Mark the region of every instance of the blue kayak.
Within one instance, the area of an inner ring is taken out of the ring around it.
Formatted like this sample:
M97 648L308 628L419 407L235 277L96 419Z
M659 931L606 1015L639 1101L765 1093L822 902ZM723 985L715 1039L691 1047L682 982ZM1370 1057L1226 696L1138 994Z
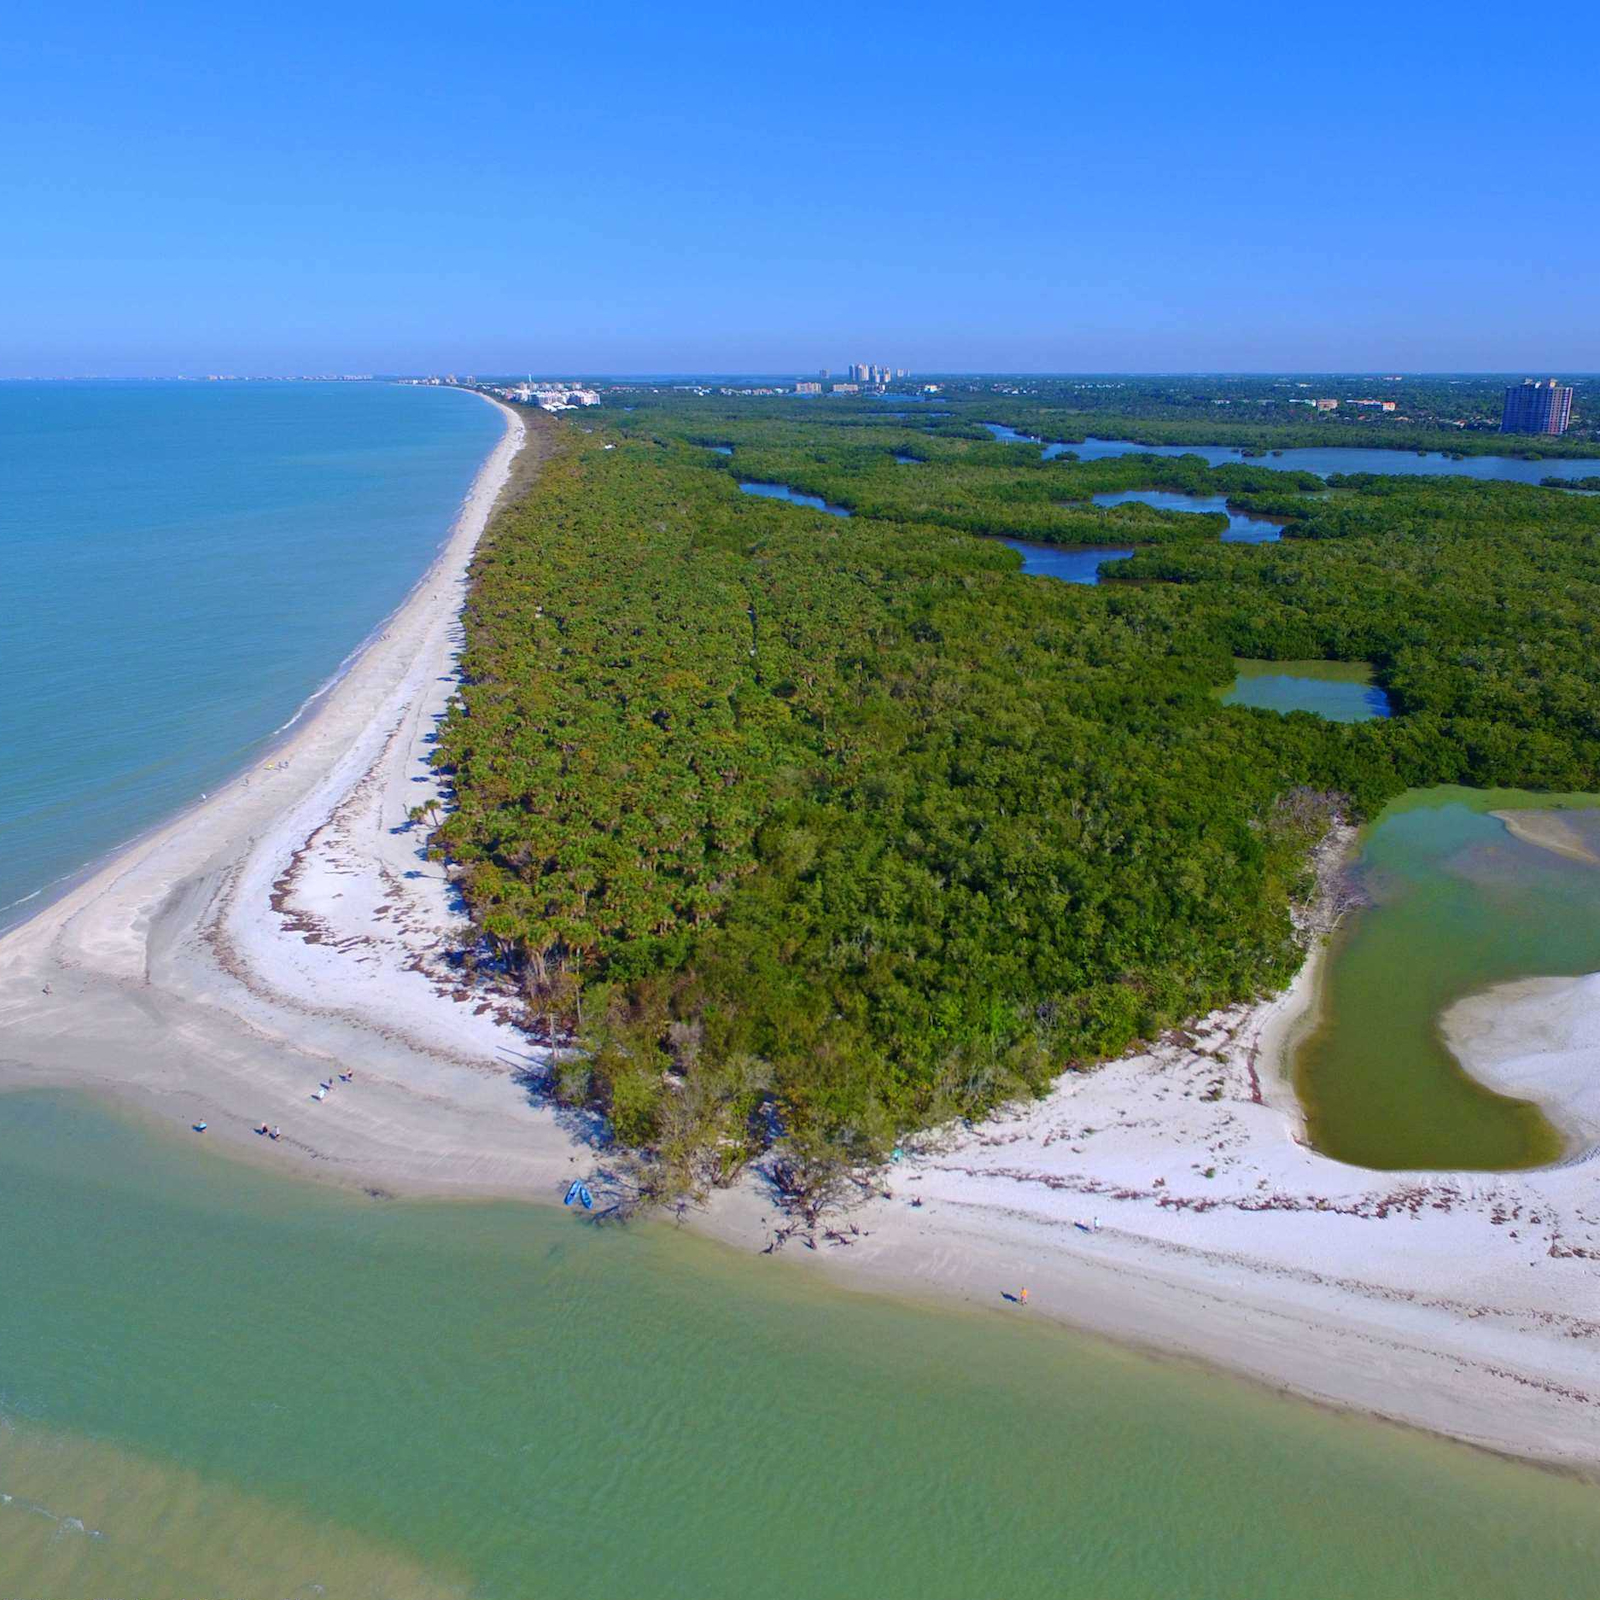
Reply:
M580 1203L585 1210L591 1209L593 1204L593 1195L581 1180L574 1180L566 1193L563 1204L570 1206L575 1200Z

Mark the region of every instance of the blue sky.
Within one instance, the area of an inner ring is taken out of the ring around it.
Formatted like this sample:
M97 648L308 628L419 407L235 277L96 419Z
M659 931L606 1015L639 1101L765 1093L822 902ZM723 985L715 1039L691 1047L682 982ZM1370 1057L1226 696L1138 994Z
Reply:
M6 245L0 252L0 376L386 370L789 371L870 358L923 370L1600 370L1600 160L1593 111L1600 18L1592 3L1541 8L1071 5L548 5L34 5L0 22L0 172Z

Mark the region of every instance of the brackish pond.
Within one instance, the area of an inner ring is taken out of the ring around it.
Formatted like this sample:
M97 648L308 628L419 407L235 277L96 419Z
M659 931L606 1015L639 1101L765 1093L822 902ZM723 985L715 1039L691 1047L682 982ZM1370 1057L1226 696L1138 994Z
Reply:
M848 509L832 505L820 497L799 492L783 484L752 482L740 482L739 487L742 492L762 497L776 499L819 510L838 517L847 517L852 514Z
M1233 685L1218 693L1223 703L1250 706L1279 712L1310 711L1331 721L1350 722L1390 717L1391 707L1386 693L1372 682L1372 669L1367 664L1313 660L1280 661L1236 659L1237 676Z
M1223 542L1252 543L1276 542L1281 536L1283 523L1229 509L1226 496L1199 496L1159 490L1134 490L1094 495L1091 499L1096 506L1109 507L1131 503L1139 503L1157 509L1188 513L1219 513L1228 517L1228 526L1220 535Z
M1094 585L1100 583L1100 569L1103 563L1132 556L1132 547L1057 545L1003 538L1001 542L1023 555L1023 574L1048 577L1072 583Z
M1042 1324L975 1280L970 1310L933 1309L829 1289L797 1261L722 1250L665 1225L596 1230L551 1207L382 1201L301 1185L224 1160L193 1137L159 1137L72 1096L0 1097L0 1269L0 1594L36 1597L398 1597L745 1600L777 1590L788 1600L971 1600L971 1596L1190 1600L1459 1600L1468 1594L1551 1600L1592 1592L1600 1492L1593 1486L1286 1400L1177 1363L1157 1363Z
M1386 809L1363 836L1356 871L1370 904L1349 914L1331 942L1320 990L1317 1020L1294 1052L1293 1069L1314 1147L1345 1162L1382 1169L1511 1169L1548 1163L1562 1152L1561 1138L1536 1106L1492 1092L1468 1078L1444 1043L1438 1020L1452 1002L1501 982L1535 976L1572 976L1600 969L1600 869L1515 838L1491 811L1558 806L1598 807L1600 796L1543 796L1520 792L1439 788L1405 794ZM1574 809L1567 818L1600 851L1600 810Z

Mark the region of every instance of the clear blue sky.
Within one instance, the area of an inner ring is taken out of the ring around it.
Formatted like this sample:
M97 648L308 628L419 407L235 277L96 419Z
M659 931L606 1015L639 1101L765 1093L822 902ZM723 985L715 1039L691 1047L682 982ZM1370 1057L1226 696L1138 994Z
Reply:
M505 4L27 4L0 21L1 376L341 370L789 371L870 358L923 370L1600 370L1600 158L1594 114L1600 35L1596 6L1029 4Z

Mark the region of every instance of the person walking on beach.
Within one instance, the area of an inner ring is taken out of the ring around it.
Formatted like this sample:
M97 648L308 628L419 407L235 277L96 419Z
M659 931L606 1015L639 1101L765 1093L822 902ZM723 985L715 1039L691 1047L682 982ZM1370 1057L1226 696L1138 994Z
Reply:
M1019 1303L1023 1305L1027 1305L1029 1292L1026 1287L1021 1287L1019 1295Z

